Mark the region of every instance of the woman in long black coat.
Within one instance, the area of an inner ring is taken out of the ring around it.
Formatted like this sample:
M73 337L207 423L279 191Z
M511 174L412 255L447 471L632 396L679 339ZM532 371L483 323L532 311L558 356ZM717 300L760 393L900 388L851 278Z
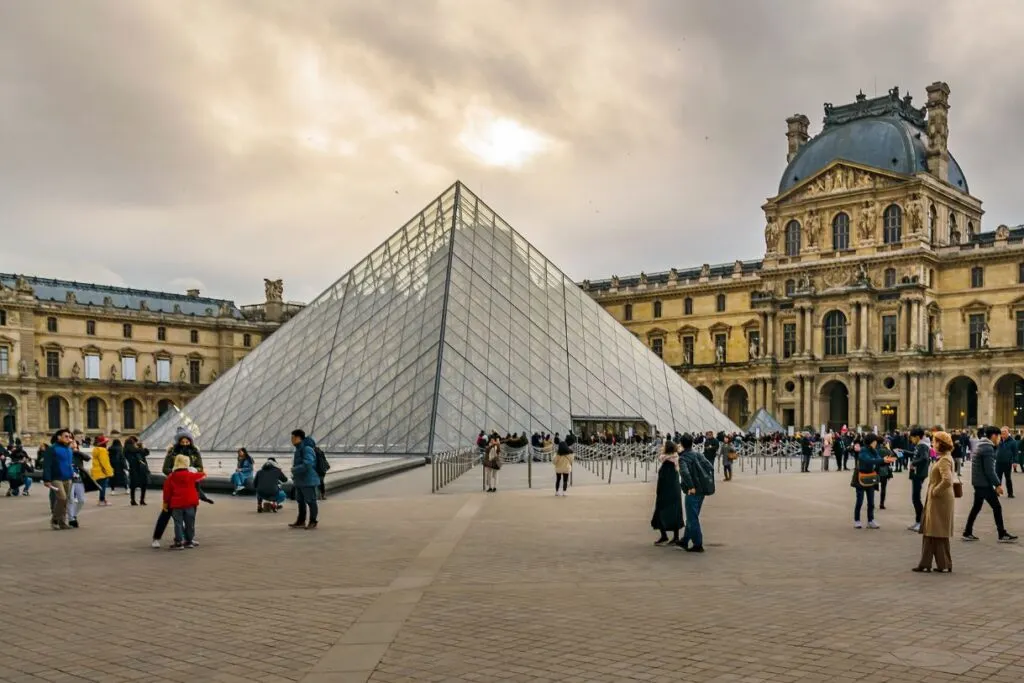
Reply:
M128 481L126 464L123 447L120 439L114 439L109 448L109 455L111 467L114 473L110 483L112 493L115 488L121 488L128 489Z
M146 505L145 498L150 479L150 472L147 459L149 452L134 435L126 440L124 451L124 458L128 467L129 481L129 487L131 498L131 505ZM140 489L140 497L137 504L136 497L136 489Z
M683 527L683 507L678 466L678 457L676 444L669 439L665 445L663 453L659 457L660 465L657 482L655 507L651 523L652 528L660 532L660 536L655 543L656 547L670 544L668 532L672 532L671 544L679 544L679 532Z

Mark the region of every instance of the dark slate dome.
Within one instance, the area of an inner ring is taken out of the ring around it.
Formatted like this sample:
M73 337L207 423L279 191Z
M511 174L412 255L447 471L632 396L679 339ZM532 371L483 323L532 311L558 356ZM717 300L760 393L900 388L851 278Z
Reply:
M855 103L838 107L826 103L824 125L822 132L802 146L783 174L779 187L780 194L815 174L835 160L844 160L888 171L909 175L927 171L926 160L927 136L924 111L910 107L910 95L900 99L898 89L894 88L888 95L868 100L862 93ZM969 192L967 181L960 167L950 153L948 182L965 193Z

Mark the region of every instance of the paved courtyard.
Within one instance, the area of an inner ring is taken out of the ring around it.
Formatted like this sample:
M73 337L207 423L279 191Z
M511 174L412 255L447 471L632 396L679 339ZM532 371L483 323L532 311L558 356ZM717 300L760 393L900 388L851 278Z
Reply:
M200 509L196 551L150 550L149 535L159 506L129 507L120 495L111 508L88 507L78 531L51 532L46 523L46 496L0 500L0 579L6 599L0 622L6 648L0 660L0 681L102 681L332 682L463 681L1001 681L1024 681L1024 547L996 545L990 512L983 513L977 545L954 543L954 575L917 575L908 571L918 557L919 537L904 530L911 517L908 482L893 479L881 531L855 531L851 526L852 493L846 473L739 475L704 506L707 553L700 556L654 547L650 519L654 483L602 484L594 475L578 473L569 498L553 497L548 466L534 466L535 490L521 488L522 472L504 470L514 487L495 494L478 493L478 469L440 495L429 495L430 470L425 467L330 498L317 532L289 531L293 510L257 516L253 500L222 496ZM1006 501L1010 530L1024 531L1024 500ZM961 528L969 500L959 504L957 527Z

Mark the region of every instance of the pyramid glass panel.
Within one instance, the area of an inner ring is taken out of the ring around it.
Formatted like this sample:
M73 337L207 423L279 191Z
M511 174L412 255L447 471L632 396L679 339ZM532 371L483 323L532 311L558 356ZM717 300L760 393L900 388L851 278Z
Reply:
M642 421L661 431L738 430L735 426L462 184L457 182L349 271L319 297L183 409L169 411L146 430L142 437L157 448L169 444L176 428L189 425L206 451L230 451L240 446L263 451L287 451L291 429L305 428L328 453L428 454L471 445L477 430L567 432L575 419L622 419Z

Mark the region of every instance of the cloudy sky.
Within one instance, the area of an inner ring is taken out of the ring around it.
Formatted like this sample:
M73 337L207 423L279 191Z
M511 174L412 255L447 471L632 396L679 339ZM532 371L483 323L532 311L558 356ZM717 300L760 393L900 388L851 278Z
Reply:
M5 1L0 12L0 270L175 291L191 286L247 304L263 299L262 277L283 277L288 300L312 298L453 181L460 178L576 280L759 257L763 250L761 202L774 193L785 162L785 117L804 112L818 131L824 102L849 102L860 88L869 96L897 85L923 102L925 84L944 79L951 86L950 146L987 211L984 228L1024 223L1024 146L1023 123L1024 4L1017 0L823 1L691 0L79 0L65 2Z

